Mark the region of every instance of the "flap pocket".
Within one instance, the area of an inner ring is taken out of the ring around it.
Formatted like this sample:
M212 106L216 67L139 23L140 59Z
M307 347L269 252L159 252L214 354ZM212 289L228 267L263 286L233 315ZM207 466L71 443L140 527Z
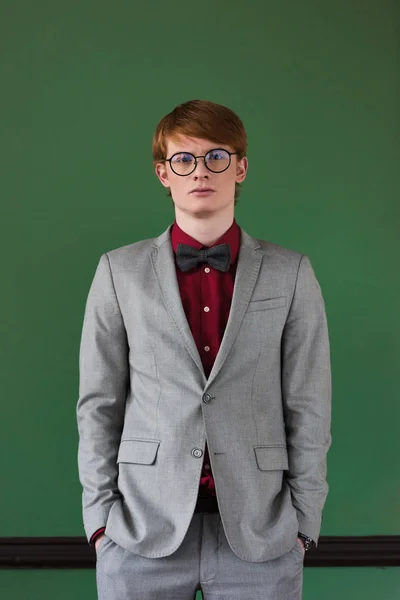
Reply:
M117 463L123 462L145 464L153 464L156 458L157 452L161 441L154 440L130 439L132 440L121 440L117 459Z
M262 470L288 470L288 455L286 446L254 446L254 449L258 466Z
M283 307L287 305L287 296L279 296L281 297L270 298L262 300L255 300L250 302L247 309L247 313L248 312L263 310L274 308Z

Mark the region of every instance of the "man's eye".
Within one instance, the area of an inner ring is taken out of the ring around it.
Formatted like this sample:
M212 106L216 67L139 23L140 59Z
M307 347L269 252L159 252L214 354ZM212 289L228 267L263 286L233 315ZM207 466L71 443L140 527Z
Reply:
M174 163L178 162L185 163L192 162L193 160L193 156L189 154L188 154L180 153L182 154L178 154L173 157L173 161Z
M214 151L209 154L209 158L212 160L217 160L226 159L226 153L219 151Z

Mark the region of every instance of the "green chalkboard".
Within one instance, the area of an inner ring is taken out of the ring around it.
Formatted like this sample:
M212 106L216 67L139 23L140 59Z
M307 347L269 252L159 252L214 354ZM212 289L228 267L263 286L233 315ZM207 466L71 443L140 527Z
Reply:
M3 4L0 22L1 116L0 155L2 276L1 295L1 391L0 456L2 481L0 498L1 536L83 536L80 487L77 469L77 431L75 409L78 396L78 353L85 301L101 253L162 232L174 218L173 207L152 169L151 140L157 121L179 103L199 97L228 105L241 117L247 129L249 169L235 213L237 222L250 234L309 255L325 298L331 342L333 394L332 446L328 456L328 493L321 535L399 534L400 482L398 475L400 405L398 401L399 361L399 281L398 126L396 42L394 3L382 1L230 2L217 5L157 2L22 2Z

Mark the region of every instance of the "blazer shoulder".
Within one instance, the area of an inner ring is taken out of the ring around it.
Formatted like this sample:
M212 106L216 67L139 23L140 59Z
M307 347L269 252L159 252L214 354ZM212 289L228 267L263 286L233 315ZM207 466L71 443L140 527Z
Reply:
M137 265L140 260L144 260L147 256L153 243L156 238L149 238L141 240L112 249L105 252L110 262L111 267L113 270L118 269L118 270L131 269L133 264Z
M299 263L304 254L299 251L274 243L268 240L264 240L255 238L260 245L263 253L283 262Z

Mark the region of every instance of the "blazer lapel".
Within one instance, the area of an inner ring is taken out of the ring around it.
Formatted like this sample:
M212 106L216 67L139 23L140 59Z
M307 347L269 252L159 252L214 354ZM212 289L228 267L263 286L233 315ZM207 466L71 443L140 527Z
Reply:
M245 313L256 283L263 256L259 243L241 228L241 239L230 312L222 341L208 380L205 375L203 365L182 304L176 273L175 258L170 239L172 223L164 232L153 241L150 257L152 262L155 275L158 281L162 297L176 327L190 355L197 366L203 378L203 386L209 386L215 378L222 367L229 353Z

